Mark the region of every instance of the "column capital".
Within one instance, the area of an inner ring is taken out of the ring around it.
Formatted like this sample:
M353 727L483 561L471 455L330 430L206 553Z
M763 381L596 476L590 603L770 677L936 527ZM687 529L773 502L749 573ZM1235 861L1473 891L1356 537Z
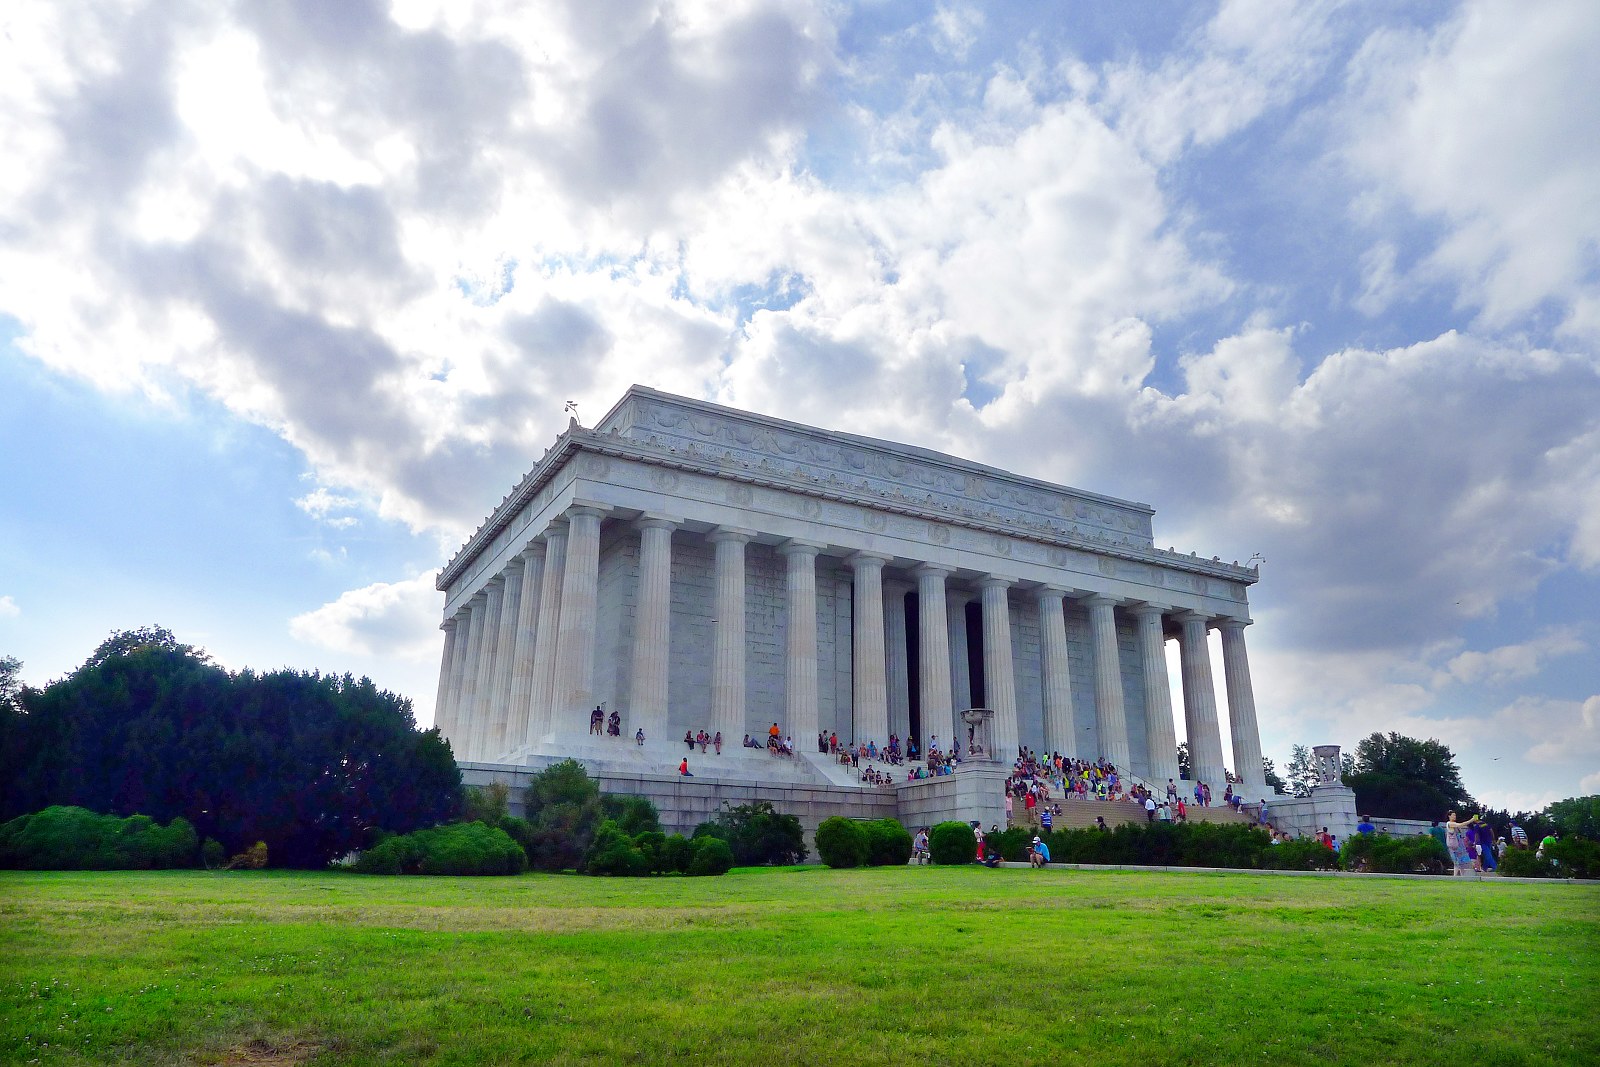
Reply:
M808 555L814 557L826 548L825 544L799 539L787 539L776 546L777 553L784 556L797 555Z
M542 558L546 555L547 545L541 536L531 540L514 559L524 559Z
M1114 607L1120 606L1124 603L1121 598L1100 592L1090 592L1077 597L1081 603L1091 607L1104 605Z
M584 500L574 500L565 510L563 514L570 518L582 516L589 516L602 517L612 510L610 505Z
M638 530L653 529L659 529L674 530L681 525L684 520L680 518L658 513L646 512L632 523Z
M891 561L893 557L879 553L867 551L856 551L846 557L846 561L853 570L868 569L880 569L887 563Z
M1159 617L1172 611L1169 606L1149 601L1140 601L1128 604L1125 609L1131 614L1140 618L1151 616Z
M506 579L506 575L504 571L496 573L487 579L485 583L484 591L487 592L488 588L498 583L503 584Z
M468 608L476 604L480 604L487 600L487 589L480 588L477 592L472 595L469 599L466 606Z
M988 574L981 576L978 582L981 589L998 588L1006 589L1016 584L1018 579L1002 575Z
M935 576L947 578L953 573L953 569L942 565L924 562L916 565L910 571L919 578L926 576Z
M548 539L552 536L567 536L570 524L565 515L557 515L550 519L543 530L535 538L548 544Z
M1194 610L1187 610L1174 613L1173 618L1180 623L1187 624L1198 622L1203 625L1209 623L1212 617L1206 613Z
M1230 616L1219 616L1212 619L1211 625L1221 631L1232 631L1241 632L1244 628L1253 624L1253 620L1246 618L1242 619Z
M458 625L456 616L451 616L443 621L440 625L440 629L447 632L453 631Z
M746 544L756 536L756 531L741 528L725 526L717 526L706 533L706 540L713 544L727 542Z
M1032 590L1034 597L1041 602L1051 599L1061 600L1067 595L1068 591L1065 587L1049 584L1045 584L1037 587Z

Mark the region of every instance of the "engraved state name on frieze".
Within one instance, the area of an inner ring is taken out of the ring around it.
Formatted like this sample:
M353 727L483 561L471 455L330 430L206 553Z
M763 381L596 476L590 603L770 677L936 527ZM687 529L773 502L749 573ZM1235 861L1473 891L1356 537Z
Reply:
M910 506L943 508L980 521L1003 521L1042 533L1068 533L1107 543L1149 546L1151 542L1148 516L1090 502L1066 493L1050 492L842 442L827 442L761 425L642 401L623 435L637 443L716 461L741 462L752 469L799 481L836 486Z

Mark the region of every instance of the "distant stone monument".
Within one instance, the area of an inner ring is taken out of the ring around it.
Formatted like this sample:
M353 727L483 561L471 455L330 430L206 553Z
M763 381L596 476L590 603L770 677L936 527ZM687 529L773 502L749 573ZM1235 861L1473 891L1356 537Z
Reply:
M998 758L994 752L993 739L993 725L994 713L991 709L975 708L962 711L961 718L967 726L968 741L964 757L967 761L979 763L997 762Z
M1313 751L1319 776L1319 787L1342 785L1342 766L1340 756L1341 748L1337 745L1315 745Z

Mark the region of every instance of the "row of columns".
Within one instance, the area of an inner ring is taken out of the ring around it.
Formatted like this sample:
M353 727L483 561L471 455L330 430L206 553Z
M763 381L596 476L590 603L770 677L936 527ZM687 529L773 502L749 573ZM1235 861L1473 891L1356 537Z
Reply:
M537 743L559 721L576 726L592 706L600 529L604 508L574 505L445 624L437 722L468 760L487 759ZM910 733L905 583L883 578L890 556L858 551L847 558L854 582L853 669L855 737L879 740ZM1246 621L1177 613L1185 720L1194 778L1211 783L1224 782L1223 755L1207 638L1208 624L1220 628L1235 768L1252 784L1261 777L1260 745L1243 631ZM945 588L952 570L928 562L913 568L919 602L918 679L923 740L947 748L958 737L954 694L970 695L965 610L971 594ZM671 546L677 519L648 515L634 523L640 535L639 591L632 662L629 725L658 740L667 738ZM754 531L718 526L706 536L714 548L714 621L710 727L732 740L745 730L745 551ZM803 740L819 731L816 560L824 545L791 539L777 546L785 565L788 609L785 712L789 733ZM1002 760L1017 750L1019 735L1009 605L1012 577L988 574L980 579L986 703L995 714L993 744ZM1097 593L1081 599L1089 613L1097 754L1124 769L1132 765L1112 597ZM1125 607L1137 620L1139 659L1145 690L1148 778L1155 783L1178 776L1174 722L1164 648L1163 607L1135 601ZM1040 630L1045 749L1078 754L1064 612L1067 589L1046 584L1033 590Z

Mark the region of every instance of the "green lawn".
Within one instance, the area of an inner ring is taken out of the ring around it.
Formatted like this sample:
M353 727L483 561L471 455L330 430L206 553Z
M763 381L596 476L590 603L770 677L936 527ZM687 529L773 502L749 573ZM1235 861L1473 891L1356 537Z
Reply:
M479 879L375 878L333 873L0 873L0 1063L513 1063L688 1060L857 1065L973 1063L1046 1064L1432 1063L1461 1064L1600 1063L1600 888L1588 886L1189 874L917 868L844 871L739 869L725 878L628 881L535 875Z

